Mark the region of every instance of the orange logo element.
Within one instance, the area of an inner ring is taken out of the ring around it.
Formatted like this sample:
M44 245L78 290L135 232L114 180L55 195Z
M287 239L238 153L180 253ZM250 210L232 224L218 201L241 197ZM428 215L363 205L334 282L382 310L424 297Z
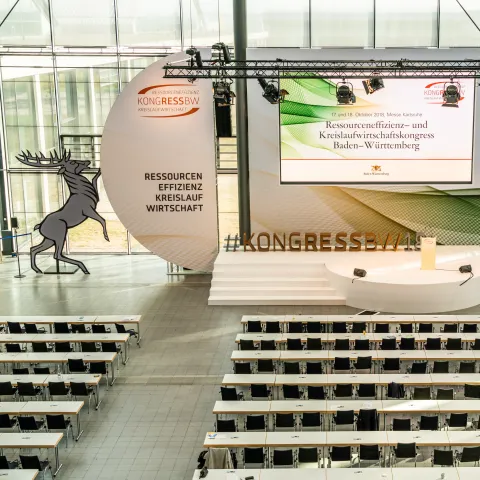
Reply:
M372 172L381 172L381 166L377 165L372 165L371 168Z

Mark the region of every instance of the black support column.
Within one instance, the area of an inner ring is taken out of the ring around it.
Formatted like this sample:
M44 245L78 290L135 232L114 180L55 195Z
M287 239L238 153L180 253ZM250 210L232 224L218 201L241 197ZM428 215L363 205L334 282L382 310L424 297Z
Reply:
M239 232L242 239L245 233L249 238L251 232L250 215L249 163L248 138L247 79L236 79L236 125L237 147L238 185L239 215ZM234 36L235 60L240 61L246 61L247 35L247 23L246 0L233 0Z

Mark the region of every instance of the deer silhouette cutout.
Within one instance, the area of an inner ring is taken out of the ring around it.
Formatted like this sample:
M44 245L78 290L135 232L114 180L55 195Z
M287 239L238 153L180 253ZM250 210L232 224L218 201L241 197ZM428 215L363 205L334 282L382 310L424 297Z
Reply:
M70 192L70 196L62 208L47 215L42 222L34 227L45 239L39 244L30 249L31 267L36 273L43 273L36 264L36 256L54 245L55 249L53 257L57 260L77 266L82 270L84 274L90 274L83 262L64 256L63 251L68 229L78 226L89 218L97 221L102 225L104 238L109 242L105 219L100 216L96 210L99 199L97 183L101 173L100 168L91 182L81 173L90 165L90 161L71 160L71 152L64 150L59 157L56 150L47 157L42 154L33 156L28 150L15 157L18 161L27 166L46 168L58 168L58 174L63 176Z

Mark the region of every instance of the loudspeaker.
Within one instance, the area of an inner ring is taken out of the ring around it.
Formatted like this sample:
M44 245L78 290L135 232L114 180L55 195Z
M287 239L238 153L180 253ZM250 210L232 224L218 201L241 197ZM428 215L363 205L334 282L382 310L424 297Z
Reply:
M464 265L460 267L459 268L460 273L472 273L472 266L470 265Z
M232 137L231 107L229 106L218 106L223 101L219 99L215 99L215 111L216 133L217 137Z
M365 277L367 273L366 270L357 268L355 268L353 272L353 275L356 277L361 277L359 278Z
M17 217L11 217L11 228L14 229L18 229L19 227L18 225L18 221Z

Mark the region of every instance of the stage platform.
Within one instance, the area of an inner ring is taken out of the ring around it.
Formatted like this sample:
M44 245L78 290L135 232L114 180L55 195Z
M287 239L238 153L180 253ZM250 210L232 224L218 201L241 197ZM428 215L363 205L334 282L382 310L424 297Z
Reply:
M215 263L209 301L209 305L342 305L393 313L435 313L459 310L480 304L480 246L437 246L437 270L420 271L420 252L395 251L353 252L272 252L243 252L220 252ZM460 274L458 267L471 263L474 274L479 273L460 287L460 284L469 278L469 274ZM367 270L367 276L352 283L354 267Z

